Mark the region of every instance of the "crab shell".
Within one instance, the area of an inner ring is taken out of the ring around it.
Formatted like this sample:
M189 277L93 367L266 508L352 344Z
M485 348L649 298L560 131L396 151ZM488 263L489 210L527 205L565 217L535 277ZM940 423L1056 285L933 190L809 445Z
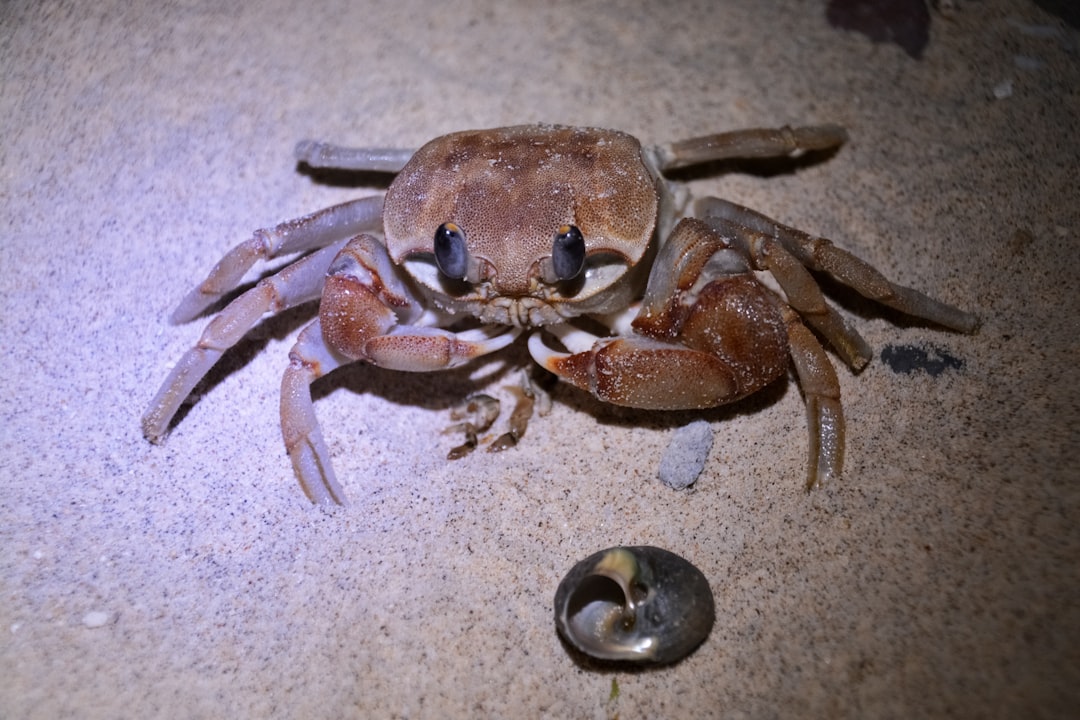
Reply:
M435 305L448 312L472 315L484 322L521 326L547 325L585 313L606 312L622 308L644 283L644 273L628 270L649 265L641 262L650 249L658 214L657 182L643 160L640 141L622 132L593 128L517 126L496 130L458 132L438 138L420 148L393 181L385 196L384 225L386 247L393 262L405 267ZM542 263L550 261L554 235L564 226L577 226L585 241L586 267L577 280L554 284L542 282ZM476 282L458 283L439 273L432 252L432 230L449 221L463 230Z

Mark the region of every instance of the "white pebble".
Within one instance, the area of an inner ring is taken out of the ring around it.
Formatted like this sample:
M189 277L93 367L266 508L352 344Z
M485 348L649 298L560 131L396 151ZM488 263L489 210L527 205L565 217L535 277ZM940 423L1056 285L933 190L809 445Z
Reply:
M660 461L658 476L660 480L673 489L684 489L693 484L701 473L713 443L713 432L707 421L698 420L676 430L668 447Z
M82 619L83 625L88 628L99 628L109 623L112 619L111 613L99 610L87 612Z

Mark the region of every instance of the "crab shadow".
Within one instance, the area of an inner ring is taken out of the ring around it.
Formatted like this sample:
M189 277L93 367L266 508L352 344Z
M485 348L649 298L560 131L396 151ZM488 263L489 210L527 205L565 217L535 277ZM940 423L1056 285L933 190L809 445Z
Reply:
M478 367L472 364L448 372L413 373L385 370L361 362L343 367L316 382L312 388L313 400L317 401L341 389L359 395L370 394L397 405L418 407L447 413L469 395L480 391L489 392L497 386L520 386L520 373L536 367L523 342L519 340L496 356L489 365ZM618 428L641 428L661 431L679 428L697 420L716 423L754 415L776 403L787 393L790 378L785 375L754 394L735 402L713 408L689 410L647 410L618 406L607 403L578 388L555 380L549 385L541 380L553 403L590 418L599 425ZM544 416L534 416L529 426L541 425L549 421ZM504 420L511 411L504 405L499 420ZM558 426L548 429L552 433L559 433ZM446 423L452 422L447 414Z
M697 647L686 656L677 660L665 663L659 663L624 661L599 659L583 652L566 640L561 633L553 629L554 633L568 658L581 670L600 675L645 675L653 673L668 672L674 667L679 665L696 652L699 647L707 642L707 638Z
M736 158L711 161L665 172L664 174L669 180L686 183L697 180L711 179L736 174L748 175L765 179L795 174L805 168L818 165L826 162L838 154L842 146L832 148L808 151L792 157Z
M495 384L516 385L519 364L500 355L482 366L470 363L458 368L429 372L409 372L385 369L363 362L358 362L343 366L316 381L312 386L312 398L315 403L339 390L344 390L357 395L373 395L393 404L439 411L448 411L471 394L478 392Z
M450 370L429 372L405 372L385 369L363 362L352 363L341 367L314 382L311 387L312 401L316 403L340 390L353 394L376 396L392 404L447 413L446 422L450 423L449 411L470 395L498 387L520 386L521 372L536 367L522 338L489 358ZM554 402L594 420L598 425L620 428L641 428L662 431L676 429L702 419L715 426L756 415L781 401L794 379L789 371L762 389L742 399L712 408L685 410L645 410L609 404L580 389L549 377L550 383L542 382ZM193 405L232 375L245 368L274 341L283 342L317 316L318 302L310 302L265 319L225 354L195 388L170 425L170 429L183 421ZM827 278L818 278L832 303L839 304L858 319L883 318L900 328L923 327L938 328L932 323L911 317L868 300L849 288ZM840 373L846 365L829 349L830 359ZM283 373L289 361L282 353L280 369ZM545 423L545 417L533 417L532 424ZM510 410L504 406L500 419L508 416Z
M345 365L316 380L311 387L312 399L315 403L341 389L360 395L373 394L395 404L438 410L448 410L467 396L492 383L503 380L509 385L516 381L518 358L510 358L508 362L493 363L479 371L475 364L439 372L413 373L385 369L361 362ZM233 375L241 371L267 350L272 341L283 342L316 318L319 302L314 301L290 309L262 321L254 327L235 345L227 350L221 358L199 382L170 423L170 429L181 423L194 405ZM281 354L280 370L283 374L289 362L286 354ZM205 319L213 316L216 310L212 309Z
M383 191L387 190L395 177L395 173L389 172L317 167L313 167L302 161L296 163L295 169L298 174L306 176L315 184L331 187L340 188L358 189L365 188Z
M538 369L528 352L523 338L494 355L455 369L430 372L407 372L385 369L361 361L345 365L316 380L311 387L312 401L316 403L341 389L356 395L373 395L393 404L447 412L471 394L503 386L520 386L521 373L528 369ZM743 399L713 408L688 410L646 410L609 404L580 389L558 381L551 375L538 370L548 378L538 380L550 394L553 402L590 417L600 425L625 428L675 429L700 419L716 423L756 414L779 401L786 394L791 378L786 375ZM170 423L170 429L182 423L193 406L233 375L241 371L267 350L271 341L283 343L317 316L319 302L313 301L264 319L225 354L200 381ZM282 374L288 365L287 354L279 353ZM216 306L199 319L206 321L217 312ZM535 417L532 423L543 423L545 418ZM509 409L504 407L502 416L508 415ZM243 287L232 296L244 292Z
M471 394L500 386L519 386L522 371L534 366L524 342L519 340L482 364L470 363L458 368L442 371L412 373L385 369L361 362L345 365L317 380L311 386L312 401L316 403L341 389L356 395L373 395L393 404L447 412ZM675 429L701 418L712 423L755 414L779 401L787 390L789 379L785 376L760 391L734 403L702 410L644 410L607 404L584 391L564 383L552 382L548 388L553 402L592 418L600 425L628 428ZM227 351L199 383L173 419L170 428L182 423L194 405L228 379L245 368L274 341L282 343L317 315L317 303L312 301L263 320L238 343ZM283 373L289 361L283 355L280 368ZM543 423L544 419L537 416L532 423Z

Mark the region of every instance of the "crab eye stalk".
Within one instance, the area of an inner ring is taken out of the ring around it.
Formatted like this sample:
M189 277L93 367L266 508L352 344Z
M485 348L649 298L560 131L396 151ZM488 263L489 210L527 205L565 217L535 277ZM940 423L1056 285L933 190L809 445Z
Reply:
M434 254L436 263L440 271L449 278L455 280L467 280L469 265L469 255L463 231L455 224L450 221L439 226L435 233L434 240Z
M551 267L556 281L564 281L572 279L579 275L584 267L586 250L584 239L579 229L573 225L564 225L559 228L554 237L551 259Z

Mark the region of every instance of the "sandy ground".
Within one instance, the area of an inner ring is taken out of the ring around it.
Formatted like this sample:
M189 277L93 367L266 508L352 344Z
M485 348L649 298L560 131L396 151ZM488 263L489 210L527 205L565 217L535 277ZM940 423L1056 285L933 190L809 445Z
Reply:
M0 717L539 717L543 718L1061 716L1080 705L1080 519L1077 235L1080 231L1080 67L1077 31L1027 1L959 2L949 19L936 14L923 59L826 24L823 3L771 0L687 4L399 2L380 4L222 3L5 3L0 11L1 376L0 385ZM860 376L839 368L850 431L844 480L809 496L801 490L807 440L802 397L792 380L725 410L659 415L613 409L564 387L518 449L449 463L448 407L479 386L503 395L514 373L498 364L420 376L350 366L316 385L316 407L352 505L329 512L308 506L295 483L277 428L278 387L289 349L311 306L262 323L214 372L163 447L144 441L138 419L172 363L197 339L204 321L171 327L167 313L227 249L260 227L375 190L356 178L299 173L290 151L307 136L358 145L413 147L446 131L538 121L620 128L650 143L740 127L837 122L851 130L850 143L822 162L730 167L690 178L695 194L721 194L833 239L898 280L980 314L985 324L974 338L915 322L828 288L877 351L956 360L905 374L877 357ZM711 581L719 615L713 633L694 655L672 667L634 672L579 665L555 635L551 606L556 584L576 560L622 543L660 545L691 559ZM656 480L657 463L676 428L701 416L711 422L717 439L699 482L679 493Z

